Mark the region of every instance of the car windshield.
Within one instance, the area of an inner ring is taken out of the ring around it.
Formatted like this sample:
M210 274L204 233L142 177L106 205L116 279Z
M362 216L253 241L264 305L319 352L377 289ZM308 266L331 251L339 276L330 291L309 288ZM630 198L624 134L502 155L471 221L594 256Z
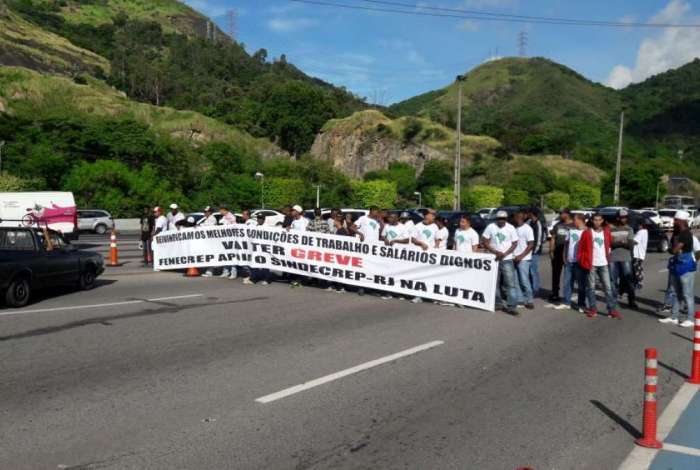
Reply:
M659 215L667 217L674 217L676 212L678 211L674 210L660 210L659 213Z

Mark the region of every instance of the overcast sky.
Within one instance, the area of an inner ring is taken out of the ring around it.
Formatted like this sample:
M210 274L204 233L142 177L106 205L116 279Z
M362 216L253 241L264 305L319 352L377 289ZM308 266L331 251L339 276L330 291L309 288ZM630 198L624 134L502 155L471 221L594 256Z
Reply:
M237 37L251 53L260 48L267 48L270 58L285 54L290 61L309 74L345 87L361 96L387 104L444 86L456 76L491 58L518 55L518 33L527 31L527 55L546 57L569 66L588 78L618 88L681 65L700 55L700 28L668 29L584 27L525 23L512 23L418 16L352 10L296 3L288 0L185 0L189 5L214 18L225 32L229 25L227 11L235 9ZM540 0L395 0L401 3L429 5L447 8L461 8L522 15L630 22L683 23L700 24L700 0L653 1L649 0L590 0L584 1ZM374 7L380 6L359 0L328 0L329 2Z

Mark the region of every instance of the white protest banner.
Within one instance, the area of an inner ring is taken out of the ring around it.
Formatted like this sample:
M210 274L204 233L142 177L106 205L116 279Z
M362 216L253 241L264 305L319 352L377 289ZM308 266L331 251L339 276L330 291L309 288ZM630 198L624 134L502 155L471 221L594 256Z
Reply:
M398 244L387 246L381 242L364 243L355 238L310 232L288 231L282 228L241 225L227 225L186 229L161 233L154 238L154 269L161 270L234 266L246 266L256 269L267 269L323 279L329 281L458 304L493 311L495 306L495 296L498 265L493 255L480 253L462 253L438 249L425 251L418 247Z

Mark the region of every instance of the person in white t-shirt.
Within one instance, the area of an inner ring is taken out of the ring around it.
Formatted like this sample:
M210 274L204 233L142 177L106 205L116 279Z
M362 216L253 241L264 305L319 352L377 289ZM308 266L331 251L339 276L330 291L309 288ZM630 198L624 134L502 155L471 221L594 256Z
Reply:
M411 234L411 243L422 248L424 251L435 248L436 244L436 235L438 231L438 227L435 223L435 213L431 208L425 215L423 221L415 225ZM417 296L412 299L412 303L421 303L423 299Z
M516 268L518 279L518 285L520 289L520 299L524 304L526 309L534 309L533 300L533 292L530 277L530 264L535 243L534 232L532 228L526 221L527 215L525 211L521 210L514 215L515 226L518 237L518 242L516 248L513 253L513 260Z
M390 213L381 235L381 238L387 246L391 246L395 244L408 244L410 240L410 235L405 226L398 221L398 215L395 213Z
M455 231L454 242L454 250L463 253L468 253L477 252L479 248L479 238L478 234L471 226L471 221L468 215L464 215L460 217L458 229Z
M255 283L251 280L252 272L251 267L244 265L240 265L237 270L242 273L243 278L242 283L246 285L252 285ZM248 209L244 209L241 214L242 223L247 226L258 226L258 221L251 217L251 211Z
M443 249L447 249L448 242L449 236L449 231L447 227L447 220L441 217L436 217L436 224L438 227L438 231L435 238L436 240L436 248Z
M168 230L180 230L180 225L185 219L184 214L179 210L179 206L175 203L170 205L171 212L167 216L168 223L169 225Z
M508 214L504 211L498 211L496 214L496 221L488 225L482 235L483 245L486 251L495 255L496 259L499 263L499 281L498 286L502 285L506 292L507 300L507 304L505 307L505 312L517 317L518 313L516 309L518 300L517 276L513 259L513 254L518 244L519 236L514 227L507 222ZM496 303L499 307L503 307L503 302L499 286L496 291Z
M592 218L592 228L584 231L579 242L577 257L580 266L587 271L588 282L586 291L587 297L587 306L586 315L590 318L597 317L596 298L596 280L598 280L603 288L609 317L616 319L623 319L618 309L617 299L613 292L610 272L611 250L611 236L610 231L605 225L604 217L597 212Z
M696 261L700 261L700 240L696 237L698 236L693 236L693 251L695 254Z
M361 240L366 242L373 241L378 241L382 232L382 225L380 212L378 208L371 207L368 215L364 215L358 218L355 222L352 231L359 235Z
M204 215L196 224L197 227L218 225L217 219L213 213L212 207L208 206L203 209Z
M293 205L291 213L292 221L290 226L286 229L296 231L306 231L309 223L309 220L303 215L303 211L302 207L298 205Z
M220 221L220 225L233 225L237 223L236 216L232 213L231 213L227 207L223 205L219 207L219 212L221 216ZM227 277L232 280L237 278L238 272L236 266L225 266L222 271L219 277Z
M154 224L154 236L160 233L168 230L168 222L167 218L163 214L163 210L159 207L155 207L154 210L155 221Z
M409 234L412 234L415 226L415 224L411 218L410 219L410 214L407 212L402 212L399 218L400 223L402 223L406 229Z
M564 283L563 288L564 302L556 308L573 308L572 303L572 295L575 282L578 286L577 295L577 309L582 313L584 313L586 302L586 297L587 273L579 267L577 259L579 244L583 233L586 229L586 223L584 214L580 213L573 214L573 226L567 232L565 246L563 253L564 259Z
M643 286L644 274L643 267L643 263L646 257L648 242L648 228L646 223L643 221L638 230L634 235L634 239L636 243L633 248L632 265L632 269L635 289L641 290Z

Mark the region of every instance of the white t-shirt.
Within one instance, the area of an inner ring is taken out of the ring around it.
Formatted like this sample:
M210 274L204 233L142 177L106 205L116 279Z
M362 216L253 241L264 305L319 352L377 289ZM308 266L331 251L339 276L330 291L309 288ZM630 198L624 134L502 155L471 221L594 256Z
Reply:
M185 217L183 213L178 211L177 214L173 215L172 213L168 213L167 218L167 219L169 226L169 230L178 229L180 228L175 224L185 219Z
M259 225L256 219L251 218L244 222L245 225L257 226Z
M412 236L416 241L423 242L427 244L429 248L435 248L435 243L436 235L438 231L438 226L434 223L427 225L423 222L421 222L414 226Z
M290 226L291 230L298 231L306 231L309 223L309 221L306 217L302 216L297 219L293 219Z
M405 227L409 234L413 232L413 230L415 227L415 223L410 219L409 219L403 224Z
M606 255L604 231L598 232L592 229L591 229L593 240L593 266L596 267L603 266L607 266L609 263Z
M648 229L641 228L634 236L635 241L637 242L633 249L633 257L636 259L644 260L646 256L648 241Z
M398 223L395 225L391 225L389 224L385 225L383 230L382 235L386 241L403 240L410 238L410 233L402 223Z
M335 226L335 222L333 218L331 217L329 217L326 221L326 223L328 226L329 233L334 234L335 234L337 230Z
M168 229L168 219L163 215L160 216L155 219L155 229L157 232L159 228L161 232L169 230Z
M197 225L198 226L210 226L217 225L217 221L216 217L212 214L211 216L205 217L202 218Z
M364 241L374 241L379 239L381 225L378 221L365 215L360 217L355 223L357 227L359 232L364 236Z
M437 247L442 249L446 249L449 236L449 232L447 228L448 227L443 227L438 230L435 239L436 237Z
M515 229L518 236L518 244L516 248L513 253L514 257L519 255L525 252L528 246L528 243L532 242L534 245L534 232L529 224L524 223ZM532 259L532 250L521 260L527 261Z
M509 250L514 242L518 242L519 236L514 226L508 223L506 223L503 227L499 227L496 223L490 223L487 227L482 235L484 239L489 240L491 248L504 253ZM505 261L513 259L513 253L512 253L502 259Z
M228 212L224 215L223 215L220 221L222 225L232 225L237 223L235 215L230 212Z
M695 235L693 238L693 252L698 253L696 252L700 251L700 241Z
M568 243L567 262L572 263L577 263L578 245L580 240L583 232L583 230L572 228L567 232L566 239Z
M471 227L466 230L458 229L456 230L454 239L455 247L456 251L465 253L469 253L473 252L473 246L479 244L479 238L478 233Z

